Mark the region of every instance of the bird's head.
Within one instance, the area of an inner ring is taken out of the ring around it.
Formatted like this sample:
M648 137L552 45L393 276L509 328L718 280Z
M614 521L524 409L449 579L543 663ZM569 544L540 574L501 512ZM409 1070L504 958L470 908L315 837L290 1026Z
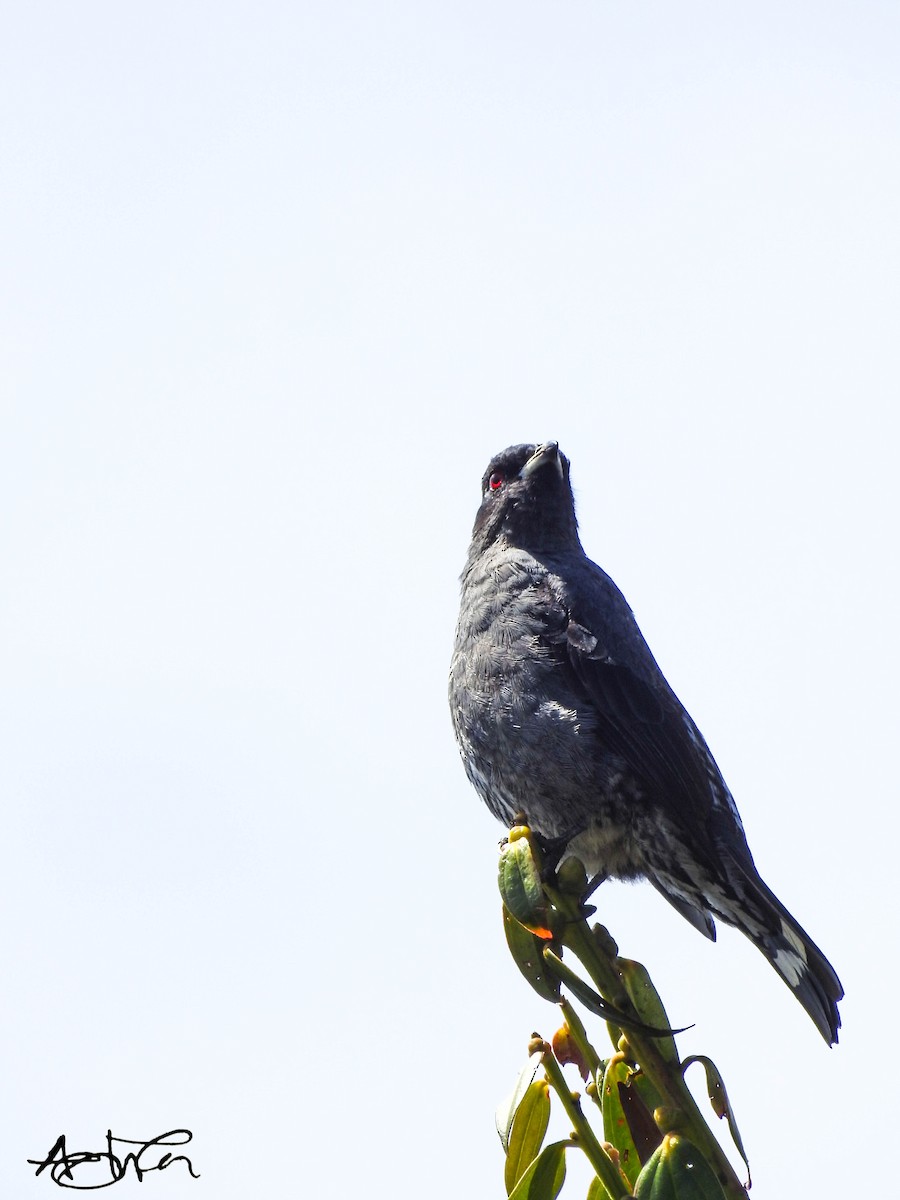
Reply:
M539 444L522 444L507 448L491 460L482 478L482 499L473 530L473 549L482 550L501 538L512 545L532 551L552 551L578 540L573 498L569 476L569 462L554 440Z

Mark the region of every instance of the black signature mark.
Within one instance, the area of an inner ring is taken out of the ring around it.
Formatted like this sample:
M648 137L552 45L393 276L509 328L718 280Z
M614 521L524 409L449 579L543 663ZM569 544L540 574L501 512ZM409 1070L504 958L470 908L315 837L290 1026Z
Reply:
M36 1177L49 1168L51 1180L60 1186L80 1190L93 1190L110 1186L125 1177L129 1166L133 1167L137 1180L141 1181L147 1172L164 1170L179 1162L184 1162L191 1177L199 1178L187 1156L165 1151L155 1162L151 1162L153 1148L187 1145L192 1139L192 1133L185 1129L175 1129L146 1141L114 1137L109 1130L106 1135L106 1151L86 1151L68 1153L65 1134L61 1134L43 1160L27 1160L29 1164L37 1166ZM139 1146L137 1152L128 1151L121 1159L113 1150L113 1144ZM96 1163L106 1163L111 1177L104 1179L101 1172L81 1169ZM77 1169L83 1182L77 1182L74 1176ZM101 1181L87 1182L92 1179Z

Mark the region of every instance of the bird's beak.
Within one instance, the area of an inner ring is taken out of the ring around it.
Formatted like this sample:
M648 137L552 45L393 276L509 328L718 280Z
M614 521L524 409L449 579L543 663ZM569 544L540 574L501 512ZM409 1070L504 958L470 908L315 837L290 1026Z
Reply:
M532 456L526 461L519 474L520 479L526 479L535 471L547 464L553 462L561 478L563 473L562 463L559 456L558 443L554 441L549 441L539 445Z

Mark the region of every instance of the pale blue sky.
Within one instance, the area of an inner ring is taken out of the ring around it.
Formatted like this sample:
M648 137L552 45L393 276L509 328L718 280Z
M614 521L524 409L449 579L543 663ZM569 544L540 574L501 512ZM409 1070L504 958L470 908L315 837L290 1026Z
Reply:
M556 437L571 460L585 547L622 586L667 676L702 728L736 796L761 873L832 959L847 989L841 1047L831 1053L761 955L730 930L709 946L648 887L604 886L598 903L623 951L649 965L689 1051L710 1054L725 1074L761 1196L804 1195L812 1162L825 1200L865 1189L873 1150L888 1146L890 1028L896 987L897 433L900 284L900 12L894 3L305 3L188 3L33 4L8 11L0 44L2 531L0 726L5 827L0 875L2 1192L19 1198L51 1194L25 1165L65 1131L75 1148L97 1148L107 1128L133 1138L189 1126L199 1181L156 1175L140 1186L169 1200L276 1195L347 1196L363 1183L385 1197L502 1195L502 1164L492 1111L516 1078L532 1028L551 1035L556 1014L522 983L503 946L494 876L499 827L481 807L458 762L444 699L460 572L486 461L508 443Z

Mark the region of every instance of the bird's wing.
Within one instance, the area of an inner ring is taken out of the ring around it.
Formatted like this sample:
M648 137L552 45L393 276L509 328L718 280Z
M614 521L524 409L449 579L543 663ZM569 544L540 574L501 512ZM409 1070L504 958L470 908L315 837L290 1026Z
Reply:
M659 795L675 819L691 832L694 846L707 846L715 859L723 843L736 855L749 854L735 805L700 732L667 683L644 640L629 607L613 582L592 563L588 589L578 589L563 598L570 616L565 641L569 664L600 720L605 744L628 763L634 773ZM588 591L584 603L578 596Z

